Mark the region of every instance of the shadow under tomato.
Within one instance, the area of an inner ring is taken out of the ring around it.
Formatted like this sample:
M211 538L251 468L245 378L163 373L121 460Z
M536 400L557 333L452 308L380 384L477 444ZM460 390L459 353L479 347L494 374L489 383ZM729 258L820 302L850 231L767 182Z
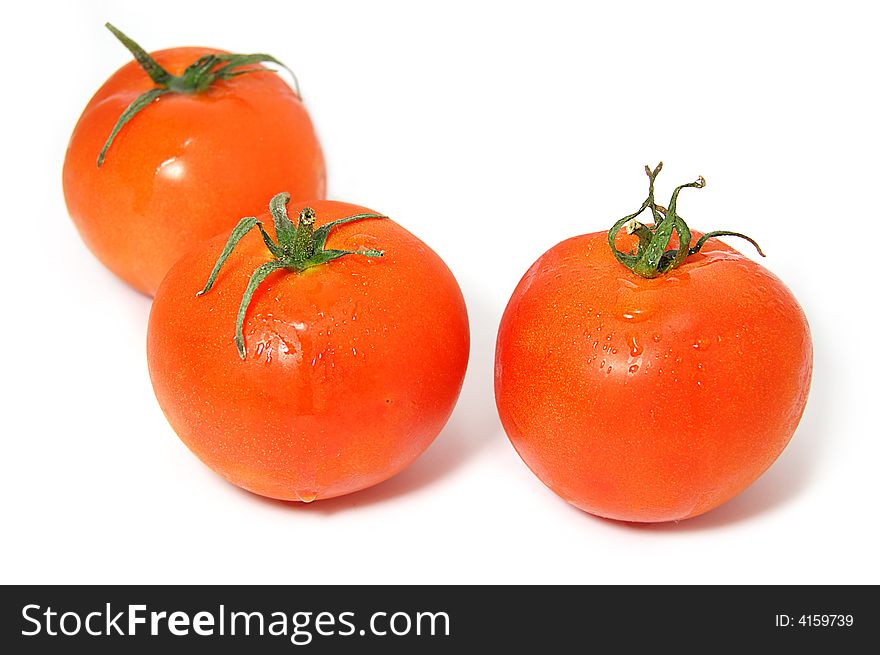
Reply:
M808 487L822 460L822 451L827 445L827 439L833 419L832 397L831 392L834 385L829 359L830 355L824 339L818 345L819 335L813 334L815 351L813 381L805 413L789 445L778 459L758 480L736 497L717 508L697 517L678 522L647 524L602 520L625 529L633 529L649 532L682 532L721 529L778 509L794 499Z
M360 508L387 501L422 490L450 474L499 436L500 426L494 402L494 356L496 333L501 311L486 301L485 294L475 293L471 290L467 297L471 336L470 361L460 397L450 420L429 448L407 468L387 481L356 493L306 504L300 502L275 500L253 495L243 490L239 491L263 502L295 510L331 514Z

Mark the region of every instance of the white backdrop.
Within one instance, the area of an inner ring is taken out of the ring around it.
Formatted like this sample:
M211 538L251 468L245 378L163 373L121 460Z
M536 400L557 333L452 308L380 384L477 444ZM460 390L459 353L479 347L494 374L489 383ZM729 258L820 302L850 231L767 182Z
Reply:
M620 2L589 8L583 3L407 2L213 2L108 2L27 2L0 25L3 74L0 175L3 190L2 291L2 440L0 582L587 582L880 582L878 560L877 299L873 261L878 174L877 11L873 3L776 3ZM272 53L296 70L328 159L330 196L385 211L438 251L458 277L468 304L472 328L471 363L459 405L446 429L423 457L396 479L356 495L300 507L264 500L226 484L189 453L167 424L152 394L143 351L150 301L117 281L86 251L65 212L60 168L70 131L92 93L130 56L104 28L108 19L150 50L187 44ZM643 164L665 161L658 191L661 199L678 183L704 174L709 187L682 198L682 212L696 229L733 228L756 237L769 256L763 262L791 287L810 319L815 345L814 387L802 424L786 452L763 478L723 508L679 525L632 527L591 517L564 504L527 471L502 432L491 393L494 339L502 309L523 272L543 251L567 236L604 229L644 199Z

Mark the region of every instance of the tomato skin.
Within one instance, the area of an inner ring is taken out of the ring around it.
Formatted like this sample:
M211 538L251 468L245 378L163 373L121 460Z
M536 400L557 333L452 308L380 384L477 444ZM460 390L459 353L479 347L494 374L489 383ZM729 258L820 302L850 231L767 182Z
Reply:
M530 469L554 492L580 509L607 518L633 522L673 521L697 516L729 500L753 482L778 457L794 433L806 403L812 371L812 344L806 317L790 291L772 273L718 240L711 240L679 268L652 280L639 277L614 260L604 232L574 237L547 251L527 272L512 295L501 322L496 349L495 392L500 417L511 442ZM624 252L635 246L635 237L619 236L617 244Z
M319 199L325 197L326 177L323 156L312 123L300 99L277 73L250 73L217 83L201 94L166 94L140 112L119 132L99 169L96 159L119 116L134 99L155 85L134 60L114 73L88 103L72 134L64 162L63 185L68 210L85 243L110 270L144 294L153 295L166 271L190 245L231 229L242 216L263 212L266 198L284 187L296 199ZM152 56L173 75L177 75L200 56L225 51L188 47L156 51Z
M459 394L469 354L469 328L464 300L452 273L431 249L390 219L369 219L340 226L330 233L327 248L384 250L383 258L348 255L300 273L279 270L268 277L254 294L244 325L246 360L240 359L234 340L236 314L251 272L271 257L256 230L245 236L229 258L211 291L196 299L227 239L224 234L194 248L171 269L156 294L148 327L148 364L156 396L170 423L187 446L209 466L231 482L258 494L282 500L323 499L350 493L381 482L403 469L427 448L446 423ZM370 210L337 201L308 202L317 214L317 225ZM304 205L290 204L290 217L295 217ZM270 234L274 233L270 216L262 219Z

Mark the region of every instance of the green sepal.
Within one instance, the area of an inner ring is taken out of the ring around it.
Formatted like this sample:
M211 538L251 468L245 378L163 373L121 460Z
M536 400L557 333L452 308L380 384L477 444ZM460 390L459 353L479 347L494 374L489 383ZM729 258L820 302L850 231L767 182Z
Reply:
M195 295L199 297L211 290L219 272L238 243L252 228L257 227L273 259L262 264L252 273L242 299L236 320L235 341L240 357L244 360L246 353L243 332L243 326L247 311L256 290L266 277L276 270L285 269L291 272L299 273L347 255L359 255L369 257L382 257L385 252L374 249L352 250L324 249L330 231L339 225L369 218L388 218L381 214L363 213L336 220L314 229L315 211L307 206L301 211L298 224L294 226L287 213L287 206L290 200L289 193L280 193L272 198L269 205L275 228L277 242L273 241L256 217L248 217L241 219L230 235L202 290Z
M108 22L105 26L131 53L137 62L157 85L165 85L172 76L148 53L137 43L114 26Z
M145 92L133 101L120 116L113 128L97 158L97 166L102 167L107 152L117 135L124 125L128 123L135 115L159 97L172 92L169 89L157 87Z
M639 210L616 221L607 234L608 242L616 259L634 273L645 278L653 278L671 271L681 265L689 255L693 255L700 250L709 238L720 236L736 236L745 239L754 245L760 255L765 255L754 239L740 233L728 231L713 231L702 236L695 245L691 248L692 233L686 222L677 213L677 201L681 190L687 188L704 188L705 180L701 175L696 181L678 186L674 189L668 209L656 204L654 197L654 186L656 178L662 168L662 162L652 170L646 165L645 170L650 181L648 197L642 204ZM638 236L638 245L635 253L624 253L616 247L616 237L624 227L631 234ZM649 207L654 219L654 225L650 226L638 222L636 218ZM676 249L668 250L673 233L677 233L679 245Z
M271 199L269 206L269 211L272 216L277 239L279 244L283 248L292 247L296 232L296 227L289 218L286 207L290 200L290 194L285 192L278 194Z
M243 325L247 310L254 294L257 288L265 279L271 273L285 267L283 260L271 260L259 266L254 272L250 278L242 299L237 315L235 331L235 343L241 359L245 359L246 355L243 333Z
M204 92L219 80L227 80L240 75L255 72L278 72L271 69L251 67L260 63L271 63L279 65L289 72L293 81L294 92L301 97L298 80L292 70L280 61L270 55L261 53L247 54L209 54L201 56L188 66L180 76L172 75L138 44L110 23L105 23L106 27L132 54L137 62L157 86L146 92L133 101L118 119L97 157L97 166L101 167L104 162L106 154L120 130L138 113L144 109L154 100L167 93L192 94Z
M337 226L347 223L371 218L384 219L388 216L374 213L362 213L353 216L333 221L322 226L314 231L314 240L316 249L323 249L330 231Z
M713 231L703 235L690 250L688 254L695 254L701 249L708 239L723 236L734 236L745 240L751 243L762 257L766 257L766 256L758 243L750 237L741 233L729 231Z
M205 285L202 290L197 293L197 297L202 295L211 290L218 274L224 264L240 240L255 226L260 222L254 217L246 217L241 219L231 233L218 259L213 268Z
M327 250L322 250L313 254L311 258L305 262L304 270L311 267L320 265L341 257L347 255L355 254L370 257L380 257L384 256L384 251L372 249L352 250L346 250L331 249Z

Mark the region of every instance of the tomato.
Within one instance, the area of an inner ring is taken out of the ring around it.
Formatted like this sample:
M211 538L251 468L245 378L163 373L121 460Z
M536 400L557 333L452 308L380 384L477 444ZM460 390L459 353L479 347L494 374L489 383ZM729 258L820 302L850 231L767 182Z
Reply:
M273 200L266 238L281 259L275 258L254 228L256 219L244 219L224 249L225 234L192 249L172 267L155 296L148 327L148 365L156 396L174 430L198 457L227 480L254 493L278 499L309 501L347 494L381 482L406 467L431 443L448 419L459 394L468 358L469 332L465 301L451 272L431 249L396 223L355 205L327 200L291 205L291 216L300 215L298 228L286 220L284 193ZM320 243L321 226L353 215L354 221L333 225L325 244Z
M282 78L267 69L255 71L254 61L275 61L266 55L235 56L216 49L185 47L154 52L151 57L169 76L161 85L134 60L112 75L88 103L71 136L63 168L63 186L69 213L86 244L110 270L137 289L152 296L169 268L190 245L231 229L240 216L260 212L267 198L283 187L300 200L325 197L325 163L314 128L300 98ZM120 128L99 167L97 161L115 125L134 101L155 89L157 95ZM223 58L199 76L188 73L190 82L184 83L181 77L190 65L212 55ZM229 61L245 62L230 70L232 77L211 79ZM123 41L134 51L149 57L133 42Z
M641 209L651 208L659 222L653 228L626 217L612 230L613 251L606 231L564 240L540 257L521 279L504 312L497 338L495 381L496 404L508 437L526 464L554 492L578 508L603 517L633 522L656 522L692 518L725 502L747 487L778 457L793 435L805 407L813 368L811 338L805 315L788 288L768 270L715 238L703 239L690 255L691 232L674 212L677 189L667 215L653 200L653 181L660 167L651 172L651 194ZM653 268L645 264L649 243L662 231L666 233L656 245ZM685 253L677 267L670 267L677 251ZM637 275L619 258L652 278ZM617 233L625 225L633 234Z

